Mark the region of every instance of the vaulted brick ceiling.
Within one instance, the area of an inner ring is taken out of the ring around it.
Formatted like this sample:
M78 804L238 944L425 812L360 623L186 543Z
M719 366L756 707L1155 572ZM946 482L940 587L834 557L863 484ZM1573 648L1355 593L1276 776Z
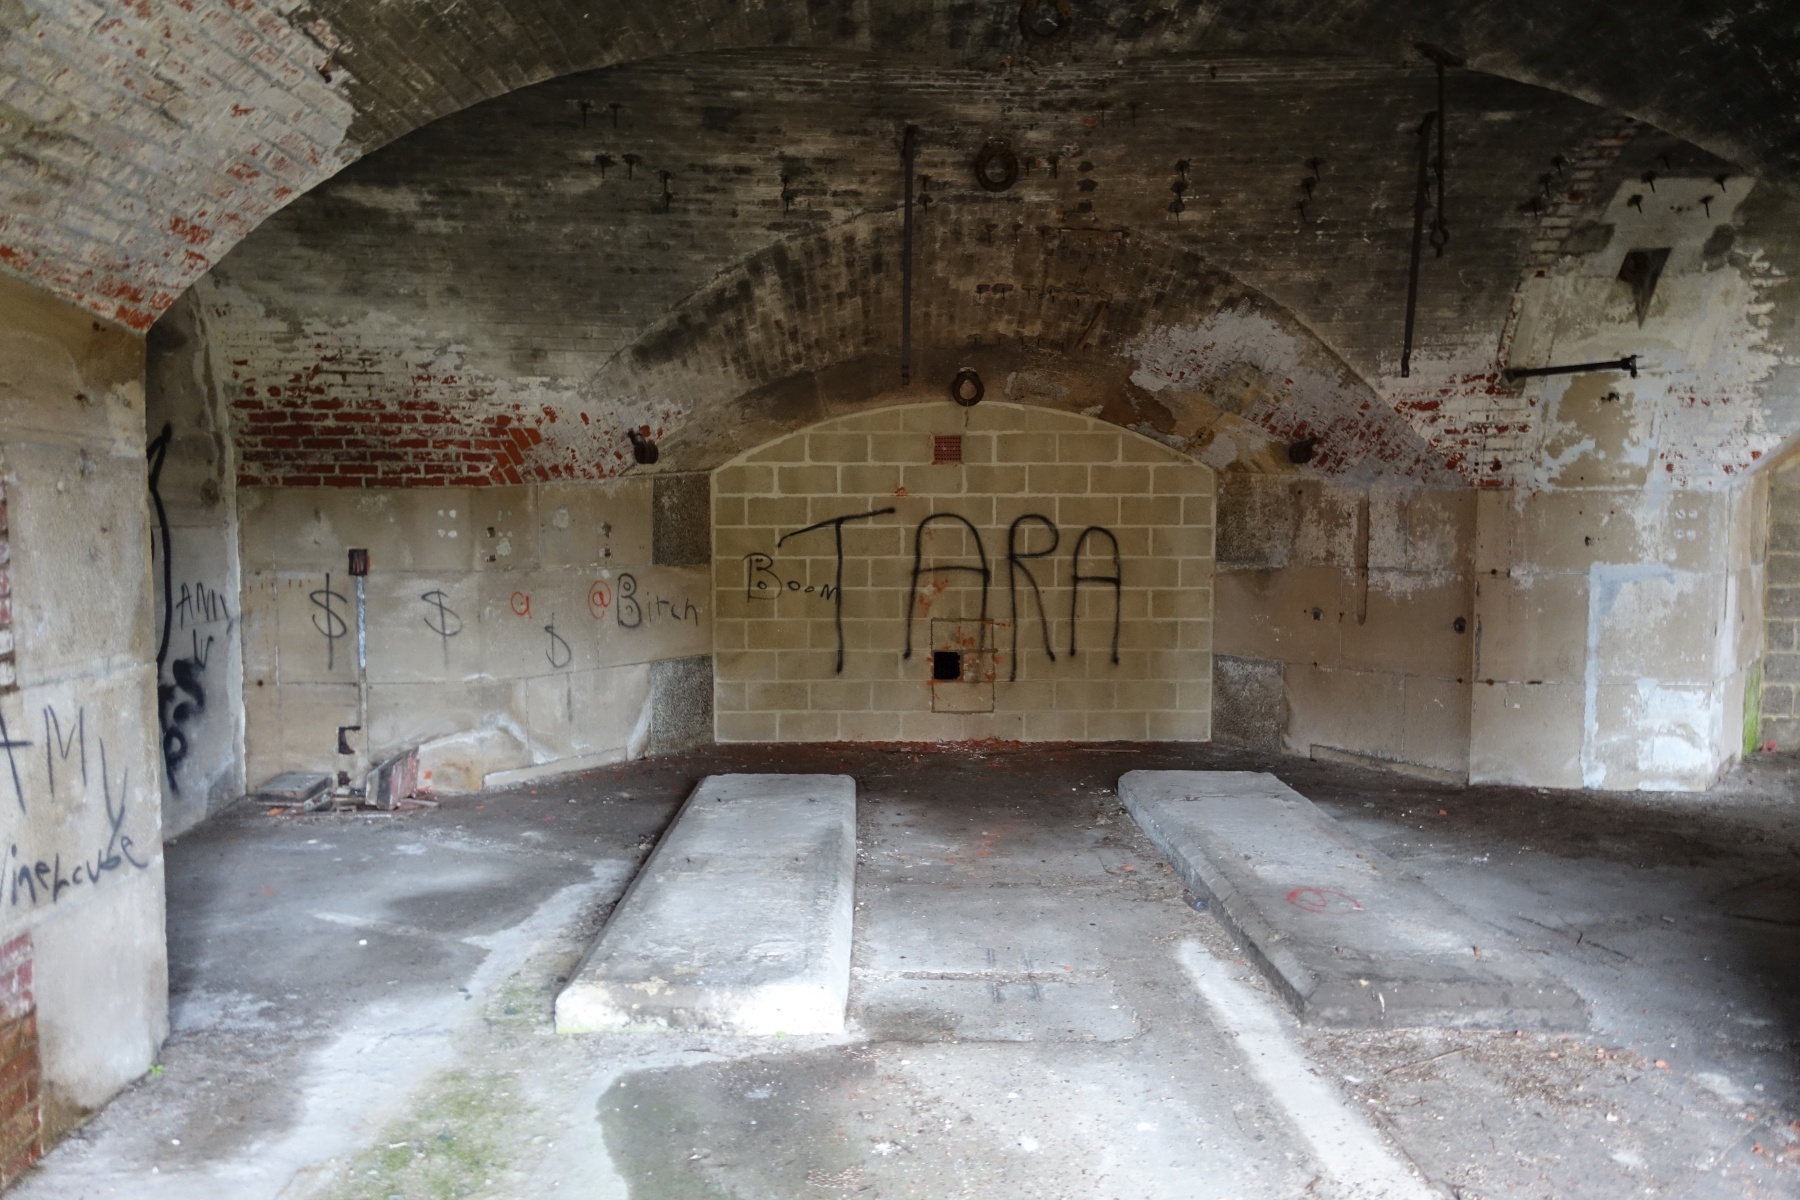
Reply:
M841 53L764 50L690 55L562 77L453 114L367 157L269 220L211 272L189 307L225 402L236 405L245 483L495 482L608 475L631 462L623 430L643 425L668 446L663 467L696 468L898 382L900 126L919 126L915 375L936 395L957 366L978 365L999 393L1094 411L1206 458L1285 468L1287 440L1320 437L1309 471L1342 478L1501 486L1667 475L1676 485L1720 483L1753 466L1800 424L1758 397L1780 392L1763 297L1795 268L1787 204L1696 146L1565 95L1472 72L1451 79L1451 242L1443 258L1425 251L1411 378L1400 378L1419 113L1435 99L1432 72L1340 57L1140 62L1121 91L1112 63L1006 73ZM1561 389L1506 386L1499 368L1562 350L1598 358L1649 347L1660 361L1625 390L1639 427L1623 449L1594 439L1556 413ZM1646 326L1620 306L1619 259L1638 244L1674 248L1660 306ZM969 160L994 135L1008 138L1024 174L1000 194L978 188Z
M0 6L0 265L110 318L143 330L197 277L267 216L369 150L455 109L567 72L693 50L778 46L835 49L1053 75L1066 63L1114 63L1157 56L1352 52L1400 65L1420 38L1467 56L1473 69L1543 85L1634 115L1770 177L1792 177L1800 166L1800 130L1790 118L1800 89L1800 40L1786 6L1572 0L1552 6L1505 0L1176 4L1074 4L1069 32L1043 46L1025 42L1016 4L844 2L827 5L753 5L717 0L632 4L590 0L537 0L452 4L328 0L298 5L272 0L13 0Z

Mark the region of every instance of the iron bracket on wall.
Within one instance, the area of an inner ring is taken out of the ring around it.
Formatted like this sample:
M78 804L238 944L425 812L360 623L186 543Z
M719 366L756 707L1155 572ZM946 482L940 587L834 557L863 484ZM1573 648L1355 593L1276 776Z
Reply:
M1503 379L1510 383L1525 378L1620 370L1628 371L1632 378L1638 378L1638 355L1633 354L1612 360L1563 365L1558 365L1530 368L1506 368L1501 373Z
M1402 358L1400 376L1409 377L1415 327L1421 253L1429 188L1428 168L1430 156L1431 132L1436 119L1436 113L1427 113L1419 126L1414 211Z
M1436 158L1432 165L1436 188L1436 206L1429 239L1438 257L1442 256L1450 238L1446 214L1447 131L1446 68L1463 66L1465 60L1439 47L1423 42L1415 43L1415 48L1435 65L1437 106L1436 121Z
M917 126L907 125L904 130L901 153L903 162L904 192L902 260L902 293L900 369L902 387L910 384L911 360L913 245L914 171L917 147Z

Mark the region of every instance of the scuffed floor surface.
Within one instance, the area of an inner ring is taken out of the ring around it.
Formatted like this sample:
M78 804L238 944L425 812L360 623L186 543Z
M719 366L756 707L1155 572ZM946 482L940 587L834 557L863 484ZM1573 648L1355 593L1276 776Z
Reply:
M1800 831L1791 808L1800 763L1763 759L1703 798L1553 794L1512 789L1453 789L1340 766L1171 747L951 751L828 747L718 749L629 765L397 816L274 816L242 804L169 848L173 1031L160 1067L52 1153L14 1192L21 1200L520 1197L785 1200L829 1196L1233 1200L1309 1197L1751 1197L1800 1195L1800 1081L1794 1048L1800 1001ZM1265 1014L1274 1001L1208 913L1196 910L1111 794L1124 769L1270 769L1581 990L1593 1008L1593 1031L1580 1037L1422 1031L1370 1035L1304 1034L1284 1016L1269 1026L1311 1065L1284 1075L1199 987L1208 962ZM557 1037L549 1019L555 993L687 792L703 774L734 770L848 771L860 784L857 950L848 1036L744 1039L697 1034ZM1345 1122L1368 1131L1365 1171L1343 1169L1321 1131Z

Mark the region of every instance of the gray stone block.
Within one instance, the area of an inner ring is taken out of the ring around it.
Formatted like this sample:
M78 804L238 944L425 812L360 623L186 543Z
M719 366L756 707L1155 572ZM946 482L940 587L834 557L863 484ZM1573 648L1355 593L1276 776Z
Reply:
M1765 715L1762 720L1760 741L1765 744L1772 743L1777 751L1792 751L1800 749L1800 717L1773 717Z
M1221 745L1274 752L1281 750L1288 717L1283 662L1215 654L1213 662L1213 739Z
M651 664L651 725L647 751L651 754L666 754L712 743L714 723L713 711L714 691L713 662L710 654L660 660Z
M658 566L709 565L711 560L710 475L703 473L654 475L652 511L652 562Z
M1385 855L1367 845L1272 775L1247 772L1135 771L1120 778L1119 798L1194 892L1212 900L1216 913L1305 1022L1341 1028L1445 1027L1576 1030L1587 1026L1587 1007L1579 994L1532 962L1506 935L1469 917Z
M1765 655L1764 662L1764 680L1769 683L1800 683L1800 653L1790 652L1778 652Z

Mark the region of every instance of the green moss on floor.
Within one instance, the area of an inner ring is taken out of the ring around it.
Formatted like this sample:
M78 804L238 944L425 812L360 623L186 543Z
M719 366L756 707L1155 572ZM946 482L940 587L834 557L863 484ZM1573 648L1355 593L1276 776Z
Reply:
M516 1111L517 1080L507 1073L454 1070L436 1077L422 1090L415 1114L384 1129L372 1148L354 1158L340 1183L323 1194L329 1200L453 1200L464 1197L502 1195L511 1161L497 1132Z

